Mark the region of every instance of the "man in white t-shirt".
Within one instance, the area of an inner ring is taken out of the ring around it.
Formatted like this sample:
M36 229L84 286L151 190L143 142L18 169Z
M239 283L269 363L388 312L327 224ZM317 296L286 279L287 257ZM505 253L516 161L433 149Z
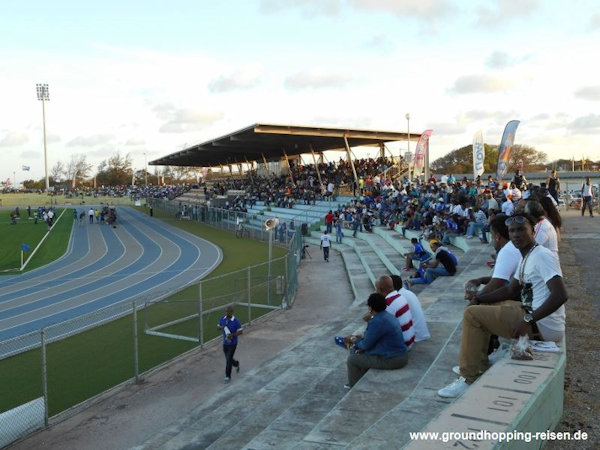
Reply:
M484 294L478 293L472 299L473 305L466 308L463 316L461 345L459 357L460 378L450 385L438 391L438 395L449 398L461 396L479 376L481 370L485 370L481 362L485 360L490 335L494 334L508 338L515 338L524 335L539 339L558 342L564 337L565 323L565 311L564 304L568 298L558 260L551 251L535 242L534 233L535 219L525 212L506 219L511 241L523 256L509 285ZM514 301L520 297L522 302Z
M377 292L385 297L386 301L386 311L394 316L398 321L402 330L404 342L408 350L412 347L415 341L415 334L413 318L407 299L394 289L393 282L390 276L385 275L378 278L375 285Z
M329 263L329 252L331 245L331 240L327 231L327 229L321 237L321 240L320 247L323 251L324 260Z
M500 216L493 219L490 223L490 230L492 237L492 245L498 253L496 259L492 276L482 277L469 280L466 286L465 299L470 300L475 296L475 292L469 285L477 287L481 285L486 285L478 293L482 294L493 291L507 285L513 275L514 275L521 258L521 253L514 245L509 238L508 228L505 223L506 217Z
M501 207L501 211L507 216L511 216L514 212L515 208L513 203L511 199L509 198L503 197L503 202Z
M405 298L408 303L412 317L415 336L415 342L427 340L431 338L431 335L428 329L424 313L419 300L415 293L403 287L403 283L402 278L398 275L391 275L394 290L396 290L401 296Z
M593 217L593 193L592 186L590 181L590 177L586 177L586 182L582 186L581 192L583 201L582 202L581 216L584 216L586 205L589 209L589 213L590 217Z

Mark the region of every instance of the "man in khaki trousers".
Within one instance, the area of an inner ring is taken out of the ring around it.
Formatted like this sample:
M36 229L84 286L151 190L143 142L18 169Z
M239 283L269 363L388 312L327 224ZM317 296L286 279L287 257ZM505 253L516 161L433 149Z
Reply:
M508 285L487 293L475 295L463 315L461 347L459 357L460 378L450 385L438 391L439 396L450 398L460 397L488 366L487 350L490 336L496 335L508 338L516 338L526 334L533 338L550 341L560 341L564 335L565 311L564 304L568 299L558 259L554 253L536 243L534 235L535 220L529 215L522 213L505 219L513 245L521 252L522 257L516 272Z

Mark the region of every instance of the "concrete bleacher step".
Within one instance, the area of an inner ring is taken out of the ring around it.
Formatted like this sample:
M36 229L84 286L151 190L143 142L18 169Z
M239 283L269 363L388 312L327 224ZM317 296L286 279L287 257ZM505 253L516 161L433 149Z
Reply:
M364 301L373 288L371 280L367 277L356 250L348 244L334 244L334 249L341 252L349 275L356 285L356 301L323 325L313 329L303 338L293 343L264 364L233 380L230 385L198 406L189 416L150 438L140 449L209 448L281 449L388 448L398 448L408 443L408 432L424 429L438 413L451 406L453 401L437 397L437 390L457 378L450 369L456 364L460 339L460 322L465 304L463 285L468 278L489 274L489 268L485 264L489 248L474 248L461 256L461 270L455 277L448 277L426 286L420 297L432 337L426 341L416 343L409 355L409 363L404 369L392 371L371 370L348 392L342 386L346 382L345 351L333 344L333 336L351 334L365 328L361 318L365 310ZM321 243L315 233L305 240L313 246ZM319 251L312 253L313 259L322 258ZM360 243L370 246L366 242L356 239Z
M385 266L390 274L400 274L402 269L404 266L404 261L400 252L383 237L377 233L373 232L374 233L359 233L358 237L366 241L377 254ZM374 230L379 229L377 226Z
M193 410L185 419L178 421L149 439L138 449L205 448L263 448L267 445L258 445L259 441L270 442L275 434L296 443L320 421L347 392L342 386L346 382L345 361L342 349L334 345L333 338L336 334L353 333L361 323L361 309L350 309L322 325L310 331L306 337L293 343L266 363L237 379L234 374L232 383Z
M403 237L401 233L394 230L390 230L386 227L375 227L373 231L374 233L382 238L393 248L401 255L405 255L407 252L411 252L413 249L409 239Z
M450 370L456 364L460 339L460 323L465 303L462 299L464 292L464 279L474 273L487 273L486 269L480 268L483 257L480 252L472 252L463 262L465 266L470 266L469 275L448 278L442 295L437 285L438 299L430 305L423 305L432 337L428 341L417 342L409 354L409 363L404 369L393 371L370 370L347 395L304 439L319 446L350 446L354 448L389 448L391 441L396 448L400 446L399 437L408 436L408 431L420 430L430 421L431 413L447 406L451 402L437 397L437 390L457 378ZM435 283L426 289L433 290ZM427 404L425 409L420 403Z
M344 243L340 244L334 243L332 246L332 251L336 251L341 254L355 300L359 302L364 302L370 293L374 292L374 285L366 272L362 262L359 257L354 248ZM311 237L305 237L305 242L313 246L309 250L314 260L316 252L316 258L321 258L321 254L319 248L320 242L320 238L323 233L317 232L313 232Z

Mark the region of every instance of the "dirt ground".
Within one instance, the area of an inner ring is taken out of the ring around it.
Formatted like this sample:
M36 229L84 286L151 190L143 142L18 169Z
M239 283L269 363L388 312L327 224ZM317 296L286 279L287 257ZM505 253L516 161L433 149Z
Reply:
M598 369L600 365L600 349L598 333L600 329L600 312L597 286L599 277L597 269L600 265L600 258L597 251L600 246L600 222L600 218L581 217L578 212L567 212L564 216L563 238L560 243L560 259L569 299L566 305L567 317L567 365L565 377L564 409L562 418L555 431L568 431L573 433L579 430L587 432L589 436L588 441L550 441L545 448L553 450L590 449L600 449L600 380L598 376Z

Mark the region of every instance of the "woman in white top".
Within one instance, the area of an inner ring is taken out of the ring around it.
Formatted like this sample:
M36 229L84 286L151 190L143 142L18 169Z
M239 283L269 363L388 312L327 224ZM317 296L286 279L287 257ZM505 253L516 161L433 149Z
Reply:
M537 223L534 229L534 236L536 242L552 251L558 259L558 235L553 225L545 216L545 211L541 203L536 198L531 198L525 203L524 212L529 214L536 219Z

